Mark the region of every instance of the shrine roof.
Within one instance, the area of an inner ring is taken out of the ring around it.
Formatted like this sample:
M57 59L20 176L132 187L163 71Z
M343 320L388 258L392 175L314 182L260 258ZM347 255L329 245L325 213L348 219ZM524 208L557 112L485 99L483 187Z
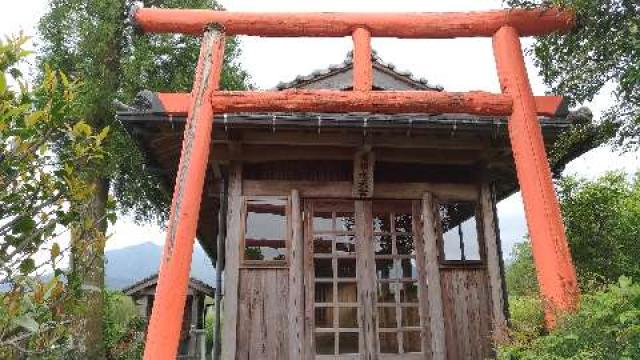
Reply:
M416 90L424 90L443 91L443 86L431 84L426 78L416 76L410 71L398 69L394 63L384 62L374 49L371 55L374 72L374 88L390 90L395 90L399 88L398 84L401 83L410 88ZM298 75L294 80L287 82L280 82L276 87L277 90L283 90L297 88L314 88L314 84L342 73L349 72L353 69L353 52L349 51L343 63L331 65L326 68L316 70L309 74L305 75ZM383 84L382 74L385 74L396 81L392 89L388 84ZM351 76L346 76L348 81L338 86L333 86L330 88L338 88L344 90L351 87Z
M132 284L122 289L122 292L126 295L131 296L135 296L150 288L154 288L157 284L158 280L158 273L155 273ZM194 291L194 292L201 293L210 297L213 297L215 294L215 289L211 286L202 281L192 277L189 280L188 287Z

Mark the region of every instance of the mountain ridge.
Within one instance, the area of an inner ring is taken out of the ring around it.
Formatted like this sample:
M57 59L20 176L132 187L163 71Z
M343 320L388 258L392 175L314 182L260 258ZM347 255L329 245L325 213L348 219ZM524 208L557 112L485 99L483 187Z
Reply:
M162 253L162 247L152 242L146 242L139 244L105 251L105 287L109 289L120 290L137 282L158 272ZM190 276L202 281L209 285L213 286L215 282L215 270L210 260L202 248L197 243L194 247Z

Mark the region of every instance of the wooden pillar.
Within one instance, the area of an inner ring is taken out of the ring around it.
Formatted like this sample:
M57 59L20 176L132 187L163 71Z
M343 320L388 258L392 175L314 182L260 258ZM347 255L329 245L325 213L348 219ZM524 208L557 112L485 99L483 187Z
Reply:
M136 309L139 315L145 318L146 319L148 319L148 302L147 297L148 296L144 295L137 299L134 299L134 303L136 304Z
M222 271L224 260L225 248L224 250L227 228L227 211L228 189L228 172L225 170L222 177L222 193L220 199L220 204L218 212L218 234L217 238L216 269L215 308L215 313L214 336L211 360L219 360L221 355L221 322L222 300Z
M288 304L289 312L289 359L303 359L305 341L304 334L304 265L303 261L304 255L304 242L301 203L299 191L295 189L291 191L291 210L292 228L291 245L289 253L289 300Z
M224 33L214 26L209 26L203 36L193 89L193 98L184 132L182 151L174 190L168 228L161 263L155 299L143 359L150 360L175 359L178 347L188 283L190 266L200 207L202 193L209 154L213 117L210 101L212 93L218 89L224 54Z
M155 299L154 295L146 295L145 298L146 298L145 303L145 318L148 322L150 319L150 318L152 311L152 306L154 301L155 303Z
M240 241L243 236L241 224L242 220L243 199L242 192L242 164L237 162L232 162L230 166L229 177L229 200L227 214L227 238L225 242L225 255L224 284L225 290L223 300L223 329L222 360L228 360L235 359L236 353L236 347L238 300L239 268L240 262Z
M438 256L439 252L437 238L438 238L437 223L438 220L435 215L435 199L431 193L425 193L423 196L422 213L423 221L423 241L425 254L420 254L420 256L425 256L426 269L427 275L427 287L429 302L430 328L431 337L432 360L443 360L447 359L444 318L442 298L441 278L440 273Z
M371 50L371 34L366 28L359 27L354 30L352 37L354 45L353 56L353 90L358 91L368 91L372 90L373 82L373 72Z
M504 290L503 286L500 257L496 219L497 214L494 213L491 189L487 183L483 183L481 187L480 197L482 216L482 225L488 275L492 308L493 327L493 337L496 342L500 343L508 339L507 329L507 322L505 314Z
M190 340L189 343L189 347L188 354L191 356L195 356L197 353L197 343L199 334L197 330L198 330L198 298L195 294L190 296L191 298L191 312L189 330L190 330L189 335Z
M503 93L513 97L513 111L508 124L509 133L519 182L522 194L541 294L545 301L545 317L549 326L555 326L555 312L560 311L570 311L576 308L579 296L575 270L573 266L565 234L559 206L553 186L551 174L545 149L540 125L536 115L535 100L528 80L518 32L510 26L503 26L493 37L493 46L499 78Z
M356 200L355 202L356 243L356 254L357 258L356 267L356 273L359 308L358 314L361 331L359 346L362 360L378 360L377 308L376 310L376 270L373 239L372 232L372 210L365 200Z
M421 326L423 327L422 348L425 354L432 354L432 339L430 321L430 314L428 286L426 263L426 253L424 245L424 237L419 234L424 234L422 218L422 201L413 201L412 206L412 225L417 235L414 240L416 256L416 270L419 286L419 296L420 316ZM431 355L426 358L431 360Z
M304 201L304 210L308 220L303 222L304 230L304 254L303 267L305 294L304 318L305 330L304 337L305 341L304 350L305 355L302 359L315 359L315 341L314 330L315 326L314 322L315 286L314 259L313 233L312 222L314 211L312 202Z

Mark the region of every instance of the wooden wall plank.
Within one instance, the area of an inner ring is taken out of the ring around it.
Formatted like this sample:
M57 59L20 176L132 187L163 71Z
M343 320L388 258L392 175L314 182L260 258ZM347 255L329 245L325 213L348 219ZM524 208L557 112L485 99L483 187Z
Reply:
M425 250L426 267L428 284L427 288L429 297L429 309L430 319L432 359L437 360L443 360L447 359L447 355L445 343L445 326L443 314L443 301L438 257L437 234L437 220L434 209L434 198L431 193L425 192L423 196L422 212L423 220L423 239Z
M238 323L238 343L236 359L259 360L284 360L289 359L288 330L288 308L286 303L281 300L288 298L288 269L241 269L240 273Z
M482 268L458 268L452 267L441 270L441 277L444 306L444 317L446 324L446 341L448 352L448 360L484 359L492 357L492 337L490 324L491 320L491 311L486 270Z
M288 346L290 359L302 359L305 344L304 333L304 284L303 280L304 274L304 245L301 201L298 190L291 190L291 221L292 225L291 244L289 251L289 301L288 305L289 309L289 342Z
M367 133L367 142L376 148L417 149L432 149L485 150L489 148L491 144L487 139L476 134L456 133L454 138L443 137L433 133L413 129L411 136L407 136L406 131L400 131L390 132L389 129L380 130L372 128ZM354 136L354 132L346 132L341 129L323 128L321 132L301 130L297 128L281 128L274 134L261 129L243 128L241 138L244 145L284 145L315 146L331 146L355 148L362 146L362 137ZM154 145L158 142L158 148L164 148L178 141L174 133L170 133L158 140L157 136L152 140ZM214 131L213 140L216 144L226 144L237 140L231 139L228 132L220 131Z
M456 328L455 314L453 309L454 305L452 285L453 282L449 279L451 275L450 274L452 270L447 268L445 268L440 271L441 277L442 294L443 304L443 316L445 324L445 340L447 352L447 360L456 360L460 358L458 355L459 347L457 343Z
M486 256L488 281L491 301L492 327L493 337L498 343L507 340L507 320L505 314L504 292L500 266L500 253L498 247L498 237L494 210L491 191L489 185L485 183L481 186L480 198L482 217L482 224Z
M235 152L225 144L214 143L209 161L242 161L248 163L276 161L323 160L352 160L357 148L334 146L274 145L242 145L242 151ZM416 148L412 149L386 148L377 148L373 149L380 154L375 157L381 162L391 162L409 164L430 164L471 165L483 159L484 152L473 150L457 150L453 149L447 150Z
M351 198L353 183L348 181L336 181L322 182L310 181L244 180L243 184L244 194L250 196L266 196L289 195L293 189L298 189L301 197L310 198ZM448 200L478 200L478 186L471 184L449 184L427 183L376 183L373 197L377 199L411 199L420 200L424 192L429 192L441 199Z
M222 351L222 358L226 360L234 359L236 356L236 338L238 307L238 294L240 255L240 250L239 245L243 235L241 227L242 220L241 216L243 204L242 189L242 164L234 162L230 164L229 179L229 199L227 223L227 237L225 243L225 295L223 301L224 311L224 320L223 333L224 345Z
M461 348L461 359L471 359L471 335L469 332L469 323L471 320L469 317L468 305L469 287L467 280L466 274L460 271L456 271L454 274L455 281L454 286L455 292L453 297L454 301L455 317L457 325L458 325L456 334L458 338L458 344Z

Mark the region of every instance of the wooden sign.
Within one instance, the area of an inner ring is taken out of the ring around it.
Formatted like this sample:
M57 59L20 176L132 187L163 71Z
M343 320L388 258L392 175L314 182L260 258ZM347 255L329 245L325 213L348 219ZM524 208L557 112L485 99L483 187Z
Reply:
M353 174L354 176L352 193L354 198L372 198L374 189L374 168L375 160L374 153L366 149L365 150L361 150L356 153L354 160Z

